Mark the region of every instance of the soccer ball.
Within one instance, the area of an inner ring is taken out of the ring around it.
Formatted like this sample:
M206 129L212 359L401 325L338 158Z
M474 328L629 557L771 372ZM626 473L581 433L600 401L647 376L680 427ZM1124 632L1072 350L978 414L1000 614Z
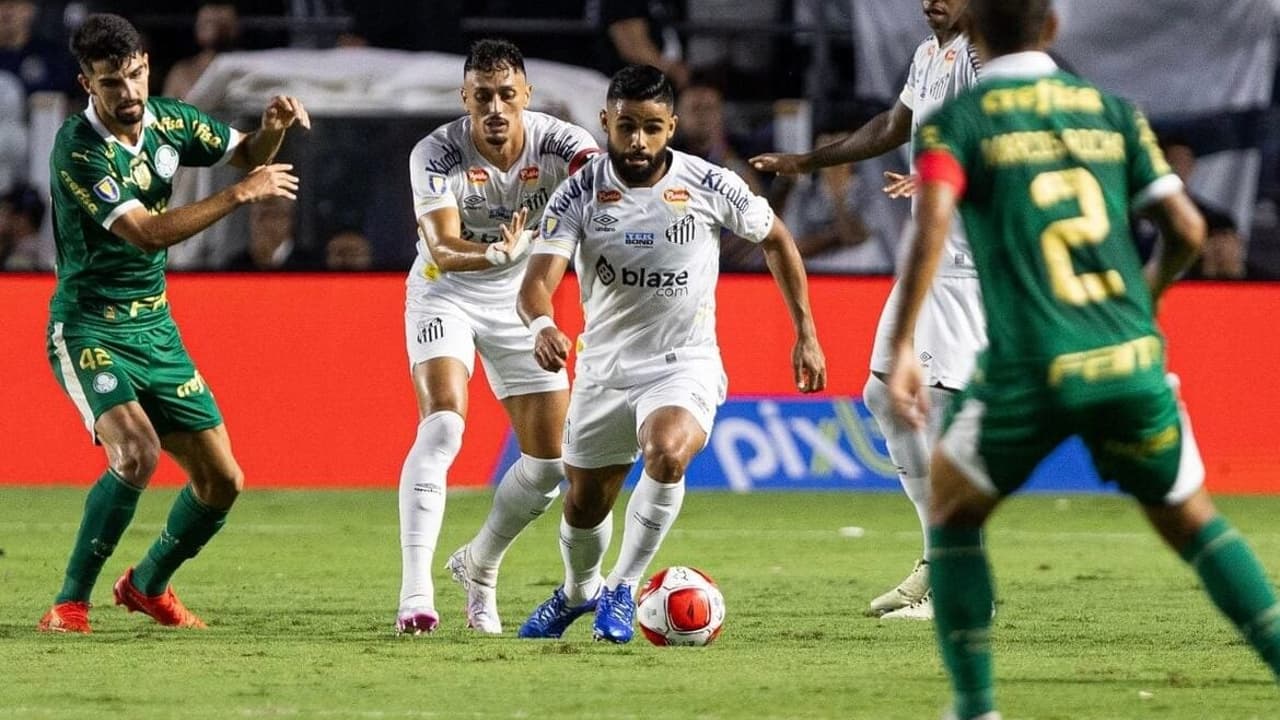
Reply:
M725 615L725 605L723 596L713 580L701 571L690 567L674 566L660 571L649 579L638 595L637 612L640 627L645 637L652 643L659 646L702 646L711 643L720 634Z

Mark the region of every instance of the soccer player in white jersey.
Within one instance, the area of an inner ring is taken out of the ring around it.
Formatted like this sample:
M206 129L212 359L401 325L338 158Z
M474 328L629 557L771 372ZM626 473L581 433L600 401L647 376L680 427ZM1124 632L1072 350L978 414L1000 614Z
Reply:
M414 146L409 166L420 240L417 257L408 278L405 318L406 341L421 423L402 469L399 500L403 572L396 629L403 633L428 633L438 625L431 568L445 505L446 473L461 447L470 378L478 351L494 394L501 400L514 428L522 455L504 474L485 523L473 539L449 557L447 568L466 591L467 626L491 635L502 632L495 591L500 559L522 529L547 509L558 493L561 480L560 437L568 404L567 375L547 373L532 360L533 337L516 314L515 303L531 235L552 190L598 148L588 131L550 116L526 110L532 93L519 49L506 41L482 40L473 45L466 60L461 96L468 115L439 128Z
M754 195L740 177L720 166L667 147L676 126L672 85L656 67L632 64L612 77L601 119L609 138L607 155L593 157L583 169L559 187L549 202L519 296L519 312L534 333L536 361L549 372L561 373L572 343L555 325L551 298L572 258L576 260L586 324L578 343L575 379L562 452L569 484L559 534L566 579L517 632L521 637L556 638L580 615L595 609L594 637L616 643L629 642L633 633L635 587L678 514L684 497L684 469L707 442L716 411L725 398L726 382L715 333L715 300L721 227L761 245L797 332L792 354L794 379L800 392L813 393L826 387L825 361L815 333L802 261L790 233L762 197ZM609 577L601 577L601 564L612 535L612 509L624 480L639 456L644 470L628 504L620 553Z
M929 458L950 397L965 387L978 351L986 344L986 327L977 277L960 221L952 224L943 259L916 327L915 339L918 358L926 373L932 411L926 427L921 431L903 424L892 411L885 381L891 368L892 350L890 343L900 292L896 283L880 315L863 399L884 433L891 458L897 466L900 480L917 513L923 537L923 552L910 573L898 586L872 599L866 613L888 619L933 619L926 557L928 552ZM768 153L751 158L750 162L757 170L785 174L808 173L820 168L877 157L910 141L918 127L945 102L977 84L981 64L966 32L968 0L922 0L923 11L932 34L916 49L904 88L895 105L842 139L804 154ZM887 172L885 191L894 197L914 196L915 172L905 175Z

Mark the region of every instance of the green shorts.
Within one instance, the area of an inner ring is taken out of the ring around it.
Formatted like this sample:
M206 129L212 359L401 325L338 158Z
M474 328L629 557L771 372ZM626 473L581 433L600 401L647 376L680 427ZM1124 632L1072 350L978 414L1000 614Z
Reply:
M219 426L223 420L214 398L185 349L175 323L168 317L142 327L105 327L100 325L51 322L48 329L48 354L55 376L78 410L87 428L96 441L95 422L103 413L120 404L137 400L160 436L175 432L195 432Z
M1029 387L995 387L977 382L956 399L940 443L942 451L974 484L993 495L1009 495L1021 487L1038 464L1069 436L1079 435L1090 453L1098 473L1104 482L1113 482L1144 505L1175 504L1188 498L1203 485L1204 468L1186 415L1169 384L1149 385L1136 392L1068 407Z

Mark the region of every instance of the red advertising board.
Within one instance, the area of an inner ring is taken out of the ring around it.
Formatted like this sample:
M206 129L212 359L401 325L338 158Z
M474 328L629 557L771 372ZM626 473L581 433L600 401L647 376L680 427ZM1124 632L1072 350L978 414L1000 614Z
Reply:
M169 297L188 346L223 409L236 452L251 487L394 487L417 421L403 340L403 275L236 275L176 274L170 277ZM1270 315L1280 309L1280 285L1193 284L1175 287L1160 317L1171 340L1171 368L1180 373L1213 490L1232 492L1274 492L1280 472L1280 449L1275 441L1280 394L1269 372L1272 357L1280 356L1280 341L1270 334ZM44 350L50 275L0 276L0 305L5 313L0 341L2 484L88 483L101 473L103 452L91 445L75 410L52 376ZM718 323L732 395L795 395L790 369L791 326L777 290L768 275L721 278ZM811 278L811 295L829 365L832 395L860 395L873 332L890 281L884 278ZM491 477L508 425L477 364L462 452L449 476L452 485L482 485ZM569 330L581 327L576 288L570 276L557 299L560 324ZM177 467L165 461L156 482L180 483Z

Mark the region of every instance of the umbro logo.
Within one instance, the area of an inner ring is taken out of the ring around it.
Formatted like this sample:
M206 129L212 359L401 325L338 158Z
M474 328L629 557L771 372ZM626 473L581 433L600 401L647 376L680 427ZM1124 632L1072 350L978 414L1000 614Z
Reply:
M465 209L474 210L485 204L485 198L480 195L469 195L463 199L463 205Z
M615 230L612 226L618 222L618 219L606 213L603 213L592 218L592 221L596 224L595 231L612 232Z

